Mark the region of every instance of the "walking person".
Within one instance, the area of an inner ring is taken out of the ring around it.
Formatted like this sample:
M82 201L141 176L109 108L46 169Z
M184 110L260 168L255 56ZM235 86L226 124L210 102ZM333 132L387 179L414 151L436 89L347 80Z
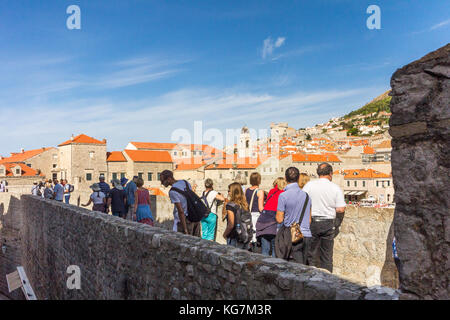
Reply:
M126 219L132 221L135 207L135 193L137 189L136 183L138 178L138 176L134 176L132 180L128 182L126 186L125 191L127 199L127 203L128 209Z
M33 186L31 190L31 194L35 196L39 195L38 194L39 187L37 182L33 182Z
M253 172L250 176L250 182L251 186L245 190L245 195L247 203L248 203L250 212L252 216L253 236L250 246L250 250L254 252L256 251L256 246L257 242L256 235L256 223L260 215L260 213L264 208L264 191L259 189L259 185L261 184L261 176L258 172Z
M1 181L0 184L0 192L6 192L6 185L5 181Z
M44 195L44 199L53 199L53 191L51 183L47 181L46 183L45 181L45 186L43 194Z
M144 183L143 178L138 178L136 183L137 187L135 194L135 203L133 219L135 221L153 226L153 220L152 213L150 207L150 195L148 189L143 187Z
M242 215L244 211L248 213L249 209L247 202L240 183L234 182L228 186L228 198L225 199L225 203L223 207L223 215L224 219L227 219L227 226L222 236L227 240L227 245L236 247L241 249L248 250L251 239L251 237L245 242L240 241L239 237L239 233L246 231L240 223L242 219L237 215Z
M181 192L185 192L189 189L192 190L191 185L187 181L183 180L175 180L172 171L168 170L164 170L160 175L161 184L165 187L171 186L172 187L169 193L169 197L171 201L174 205L174 212L173 210L174 220L173 231L175 231L194 236L201 237L201 226L200 222L195 222L189 221L189 216L187 200L185 196ZM179 192L174 189L174 188L181 191Z
M334 239L339 231L339 227L343 220L346 206L343 193L339 186L332 182L333 169L330 164L325 162L318 165L317 172L319 179L310 181L304 186L303 190L309 194L312 202L312 220L311 224L312 242L308 260L310 264L317 267L315 258L317 249L319 248L320 262L320 267L332 272L333 268L333 253Z
M213 190L213 183L212 179L205 179L205 190L204 190L201 198L207 207L209 212L209 215L201 220L202 239L210 240L213 241L215 237L215 234L217 222L217 207L218 201L225 201L225 198L220 194L217 191Z
M100 187L98 183L94 183L90 188L94 191L93 192L90 196L89 201L87 204L80 204L84 207L89 206L92 202L93 204L92 211L97 211L101 212L106 213L106 197L104 193L102 192Z
M307 264L307 260L311 239L310 223L311 205L311 201L307 193L301 190L298 183L300 173L298 169L294 167L289 167L285 173L285 177L287 185L284 192L279 196L278 201L276 219L278 223L282 224L276 235L275 244L276 257L284 259L289 261L293 260L298 263Z
M111 189L108 183L105 182L105 177L102 175L100 175L99 179L99 183L98 183L101 189L101 190L105 195L107 198L109 195L110 189Z
M59 202L63 202L64 192L64 187L59 183L60 182L56 179L53 180L54 185L53 190L53 199Z
M286 182L285 178L279 177L273 183L273 188L269 192L262 212L256 223L256 235L257 239L261 242L261 246L262 254L267 256L271 255L271 256L275 257L275 239L277 232L277 226L276 215L279 197L282 192L284 192L284 188L286 187Z
M126 195L124 189L119 180L116 179L111 181L111 183L113 187L110 191L109 196L107 202L107 207L112 209L111 210L112 215L117 216L123 218L125 218L127 213L126 208Z
M73 186L67 183L69 182L65 179L61 181L64 188L64 199L66 204L69 204L71 193L73 190Z

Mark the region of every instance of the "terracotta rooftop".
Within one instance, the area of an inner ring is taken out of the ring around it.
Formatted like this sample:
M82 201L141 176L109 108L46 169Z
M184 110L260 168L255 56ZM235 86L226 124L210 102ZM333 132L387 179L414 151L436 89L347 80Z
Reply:
M363 151L364 154L375 154L375 152L374 148L368 146L364 146Z
M11 153L11 156L0 160L0 163L15 162L22 162L28 159L40 154L44 152L56 148L39 148L41 149L28 150L23 152L17 153Z
M292 157L292 161L295 162L341 162L341 161L336 155L332 154L304 154L298 153L300 154L293 154Z
M73 144L93 144L106 145L106 140L100 141L98 140L83 134L81 134L71 139L70 139L58 145L59 146L61 146Z
M384 173L371 169L348 169L350 170L335 171L335 174L342 174L346 180L351 179L365 179L384 178L389 178L392 176L389 174Z
M168 151L164 151L142 150L124 150L124 151L129 157L132 161L137 162L155 162L172 163L172 159L170 154Z
M127 161L125 157L121 151L113 151L111 152L107 152L107 162L125 162Z
M40 176L44 176L42 173L40 174L35 170L22 163L0 163L0 165L4 166L6 170L6 172L5 176L14 176L13 172L13 168L17 166L21 167L21 176L24 177Z

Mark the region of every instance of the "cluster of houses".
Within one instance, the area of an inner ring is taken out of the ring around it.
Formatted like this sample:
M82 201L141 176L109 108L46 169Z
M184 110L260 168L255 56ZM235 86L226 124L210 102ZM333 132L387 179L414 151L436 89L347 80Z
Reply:
M287 167L295 166L315 179L317 165L325 161L333 165L334 172L333 181L340 185L348 201L359 201L363 199L373 199L377 202L386 204L393 203L394 197L390 160L390 140L388 136L381 135L365 139L350 137L335 139L326 134L290 128L287 123L271 125L271 137L255 141L251 139L248 128L243 127L237 144L220 149L207 145L143 142L130 142L122 151L108 151L106 139L101 140L82 134L74 136L54 147L31 150L22 150L7 157L0 157L0 181L6 181L7 189L11 191L26 189L36 181L46 179L66 179L78 190L87 190L102 175L108 180L140 176L144 181L146 186L154 190L162 188L159 179L160 173L166 169L173 170L177 179L187 179L201 188L203 179L210 178L217 182L217 188L226 190L226 185L239 176L249 177L252 172L257 171L263 178L262 187L268 189L275 178L283 175ZM164 194L165 189L159 193Z

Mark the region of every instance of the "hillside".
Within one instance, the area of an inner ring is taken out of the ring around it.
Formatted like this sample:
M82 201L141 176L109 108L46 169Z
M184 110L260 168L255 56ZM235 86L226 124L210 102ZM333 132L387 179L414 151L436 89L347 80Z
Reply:
M389 97L390 90L389 90L362 107L344 116L344 120L355 116L363 115L367 115L376 112L376 113L384 111L386 112L390 112L390 108L389 107L391 99L390 95Z

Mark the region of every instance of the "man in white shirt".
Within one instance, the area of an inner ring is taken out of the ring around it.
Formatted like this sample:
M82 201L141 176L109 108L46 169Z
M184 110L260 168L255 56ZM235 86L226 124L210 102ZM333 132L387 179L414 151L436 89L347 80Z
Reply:
M309 254L308 263L315 266L315 253L320 245L320 267L332 272L333 266L333 253L334 239L337 234L339 226L342 222L346 205L343 193L339 186L332 182L332 178L333 170L331 165L327 163L323 163L318 166L317 172L319 179L308 182L304 187L303 191L307 192L311 199L312 203L312 220L310 228L312 235L312 239Z

